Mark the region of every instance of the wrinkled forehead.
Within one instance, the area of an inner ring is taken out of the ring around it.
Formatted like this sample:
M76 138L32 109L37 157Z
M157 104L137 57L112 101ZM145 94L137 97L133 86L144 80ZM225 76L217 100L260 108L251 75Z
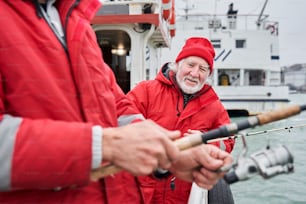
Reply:
M181 61L187 62L185 63L189 63L198 64L198 65L206 67L209 66L208 62L204 59L200 57L196 56L190 56L185 58Z

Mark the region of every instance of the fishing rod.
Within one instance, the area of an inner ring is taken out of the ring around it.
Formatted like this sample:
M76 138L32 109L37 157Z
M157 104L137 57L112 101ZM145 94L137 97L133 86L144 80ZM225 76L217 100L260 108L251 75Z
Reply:
M241 130L248 129L246 128L251 128L269 123L290 117L298 114L306 109L306 104L302 105L293 105L280 109L260 114L256 116L252 116L247 118L247 119L221 126L218 128L204 133L194 134L187 137L184 137L174 141L176 145L181 151L190 148L197 146L204 143L206 144L209 140L215 139L217 138L230 136L237 133ZM91 172L91 180L97 180L116 173L123 169L112 164L108 164L100 167L101 168L96 169Z
M282 131L289 131L289 132L293 129L302 127L306 127L306 124L300 124L302 125L297 125L286 127L272 129L266 130L257 131L244 133L243 135L242 134L238 134L231 136L224 137L215 139L208 140L207 143L211 143L220 141L230 139L235 139L242 136L254 136L256 135L265 134L273 132Z

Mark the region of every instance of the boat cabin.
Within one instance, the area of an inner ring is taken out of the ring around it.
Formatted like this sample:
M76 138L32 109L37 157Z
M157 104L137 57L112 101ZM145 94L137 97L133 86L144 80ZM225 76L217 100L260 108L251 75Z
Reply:
M117 81L125 93L127 92L139 82L143 80L154 78L160 66L160 62L161 48L170 46L171 42L171 38L175 35L175 30L174 26L175 20L174 0L123 0L125 1L117 0L109 1L106 0L102 1L103 6L98 12L92 22L92 26L97 36L98 42L102 50L105 62L109 65L116 75Z

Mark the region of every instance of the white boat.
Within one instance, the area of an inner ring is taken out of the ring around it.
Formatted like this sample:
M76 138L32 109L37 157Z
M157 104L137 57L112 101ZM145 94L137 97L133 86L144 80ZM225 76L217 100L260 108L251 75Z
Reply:
M214 72L211 81L211 83L231 116L245 116L252 115L278 108L287 105L289 101L289 88L281 84L281 69L279 61L278 30L278 22L273 21L269 21L268 15L264 15L263 12L267 1L266 1L260 14L256 15L245 15L237 13L229 18L225 10L224 14L194 13L187 8L185 15L177 15L176 24L176 35L172 40L171 49L163 49L162 54L162 61L174 60L178 52L181 48L188 37L195 36L201 36L209 38L213 43L216 53L214 64Z
M128 92L132 88L141 81L155 78L157 72L161 63L160 60L161 47L170 47L171 39L175 33L173 26L175 22L174 1L170 0L117 0L109 1L105 0L101 1L103 5L96 15L92 22L94 31L95 31L102 50L104 59L114 71L118 82L124 92Z
M102 50L104 59L114 71L118 82L124 92L127 92L142 80L154 79L161 65L166 62L173 61L188 37L195 36L201 36L209 38L214 45L216 53L214 71L211 79L211 83L231 116L243 116L256 114L285 106L289 101L289 87L281 85L281 73L279 61L278 32L278 22L269 21L268 16L263 14L264 6L261 13L257 15L249 15L237 14L235 18L228 19L225 11L222 15L203 13L195 13L189 12L183 15L176 15L175 10L174 0L119 0L107 1L102 1L103 6L97 14L92 23Z

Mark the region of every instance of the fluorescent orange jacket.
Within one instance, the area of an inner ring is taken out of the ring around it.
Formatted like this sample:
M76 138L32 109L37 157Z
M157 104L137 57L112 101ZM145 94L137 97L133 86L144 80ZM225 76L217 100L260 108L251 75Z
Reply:
M67 49L65 50L44 19L38 16L33 0L0 0L0 156L0 203L130 203L140 203L140 197L133 178L128 173L121 173L97 182L90 182L89 177L91 169L92 147L92 125L99 125L106 127L117 127L119 122L123 124L128 123L124 116L137 113L118 86L111 70L103 61L101 51L97 44L95 33L90 26L90 22L101 5L98 0L58 0L56 4L66 36Z
M205 85L200 92L192 96L191 96L184 108L184 100L183 95L176 84L173 79L174 74L171 70L170 72L167 64L162 67L155 80L150 80L141 82L132 90L128 93L128 97L134 102L140 111L147 119L151 119L167 129L174 130L179 130L183 133L187 132L188 129L199 130L205 132L217 128L222 125L230 123L230 119L226 111L211 86ZM191 187L191 184L171 176L167 179L164 179L159 181L151 177L147 176L148 177L139 177L143 194L147 203L170 204L170 203L181 204L185 204L187 203ZM213 143L228 152L232 151L234 144L234 140L230 139L224 141L223 144ZM170 189L171 180L175 179L173 183L175 185L175 189Z

